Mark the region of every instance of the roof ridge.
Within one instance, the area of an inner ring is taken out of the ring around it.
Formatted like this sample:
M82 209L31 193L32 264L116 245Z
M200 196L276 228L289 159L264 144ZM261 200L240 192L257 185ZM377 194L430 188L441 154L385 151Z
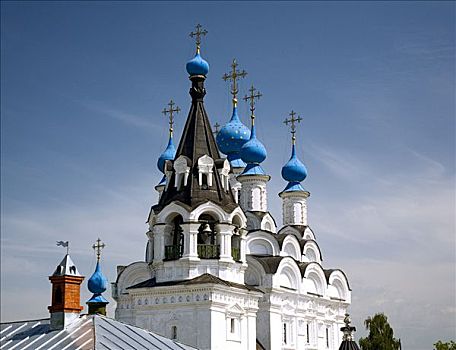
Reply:
M22 320L12 321L0 322L0 325L5 324L18 323L31 322L40 321L49 320L50 322L50 317L46 318L35 319L27 320Z

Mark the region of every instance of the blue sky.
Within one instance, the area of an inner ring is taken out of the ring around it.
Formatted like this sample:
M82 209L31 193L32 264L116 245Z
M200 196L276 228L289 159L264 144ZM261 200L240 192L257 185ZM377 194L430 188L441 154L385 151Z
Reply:
M297 133L299 154L310 172L303 185L310 191L309 218L323 252L324 267L342 267L349 277L353 291L352 314L360 336L364 335L362 320L376 312L385 312L405 348L428 350L437 339L456 339L455 246L455 2L37 2L1 2L1 202L2 321L46 316L50 295L48 276L65 252L54 246L56 240L71 240L71 253L80 271L89 276L96 262L90 246L99 235L106 243L104 270L111 281L115 278L115 266L143 259L147 228L144 221L156 197L153 189L160 178L155 162L166 145L167 122L160 112L172 97L182 109L176 120L176 134L179 138L189 107L189 83L184 63L194 55L194 43L187 35L199 21L209 32L202 45L202 55L211 63L207 81L206 107L212 122L225 123L231 115L229 86L221 78L234 57L249 74L240 84L242 96L252 83L264 94L256 108L258 135L269 151L263 168L273 177L268 187L270 211L281 222L279 193L286 184L280 177L280 166L287 161L290 151L288 132L282 122L292 108L304 118ZM240 104L241 119L247 124L248 106Z

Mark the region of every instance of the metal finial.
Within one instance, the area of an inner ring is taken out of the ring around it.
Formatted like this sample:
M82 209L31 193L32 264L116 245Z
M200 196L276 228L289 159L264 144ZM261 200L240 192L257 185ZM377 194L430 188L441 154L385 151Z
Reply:
M230 91L233 96L233 105L236 106L237 104L237 97L238 91L237 80L240 78L244 78L247 74L248 73L244 70L241 71L237 70L238 63L237 65L236 59L233 59L231 66L232 68L231 72L227 73L224 74L222 78L225 81L229 80L232 81L231 90L232 91Z
M295 112L292 110L288 115L292 117L289 119L286 118L284 121L284 124L289 125L287 124L291 124L291 128L290 126L292 137L292 143L294 144L296 139L295 135L296 131L296 123L300 123L303 119L299 116L296 118L295 119L296 112Z
M162 112L166 117L168 113L169 115L169 129L170 137L172 137L173 133L174 116L173 113L179 113L180 111L180 109L177 105L176 108L173 108L175 104L172 99L171 99L169 103L168 102L169 109L164 108Z
M346 313L344 319L345 326L348 327L350 326L351 321L350 317L348 313Z
M343 333L343 340L348 341L352 341L353 339L353 332L356 331L356 327L354 327L350 325L351 321L350 317L348 313L346 313L345 316L344 320L345 326L341 328L341 330Z
M66 247L67 249L67 256L69 253L69 241L57 241L56 244L58 246Z
M98 238L96 242L92 247L95 251L97 255L97 263L100 260L101 252L105 245L106 244L102 243L100 238Z
M214 125L215 131L213 132L216 136L218 134L220 125L217 121Z
M207 30L203 29L201 24L198 24L197 23L195 32L191 32L189 35L191 38L196 37L196 52L199 53L200 51L201 37L206 35L208 32Z
M249 95L245 95L243 99L244 101L248 101L250 100L249 104L250 104L251 117L252 121L252 125L254 124L255 114L254 116L255 106L255 99L258 100L262 95L258 90L254 88L253 83L251 87L249 90L250 94ZM256 90L256 94L255 92Z

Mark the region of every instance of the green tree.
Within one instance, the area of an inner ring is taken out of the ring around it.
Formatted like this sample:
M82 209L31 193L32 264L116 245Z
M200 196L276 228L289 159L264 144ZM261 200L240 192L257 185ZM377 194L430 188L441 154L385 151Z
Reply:
M439 341L434 344L435 350L456 350L456 343L453 341L448 342L444 343L441 341Z
M364 323L366 328L370 332L366 338L360 338L359 343L362 350L397 350L401 349L401 345L400 340L394 338L393 330L389 324L387 318L387 316L382 313L378 313L373 316L366 319Z

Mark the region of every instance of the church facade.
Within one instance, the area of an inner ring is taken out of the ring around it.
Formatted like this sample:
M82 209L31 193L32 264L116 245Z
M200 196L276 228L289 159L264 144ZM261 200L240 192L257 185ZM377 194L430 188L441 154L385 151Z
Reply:
M115 314L117 320L149 330L199 349L338 349L343 335L340 329L344 324L344 317L351 300L351 290L343 270L323 268L321 251L307 219L307 203L310 193L300 184L307 176L307 169L297 156L295 132L300 119L293 111L285 122L291 127L291 158L282 168L282 178L289 183L279 195L283 203L282 218L283 224L280 228L268 210L267 187L270 177L261 165L268 153L255 132L255 104L261 95L253 86L244 98L250 105L251 128L247 128L240 120L237 109L238 79L245 77L246 72L237 69L237 63L233 60L232 71L223 78L230 81L233 98L233 110L231 119L215 136L204 106L205 88L204 83L209 71L209 65L202 57L200 51L200 39L206 32L198 25L192 36L196 38L197 48L195 57L188 62L186 67L191 83L191 106L181 138L176 150L173 132L173 115L179 111L172 101L164 111L170 118L170 129L168 146L158 159L158 167L164 176L155 188L159 195L158 203L152 206L148 219L147 243L145 260L118 267L116 280L112 285L113 296L117 303Z

